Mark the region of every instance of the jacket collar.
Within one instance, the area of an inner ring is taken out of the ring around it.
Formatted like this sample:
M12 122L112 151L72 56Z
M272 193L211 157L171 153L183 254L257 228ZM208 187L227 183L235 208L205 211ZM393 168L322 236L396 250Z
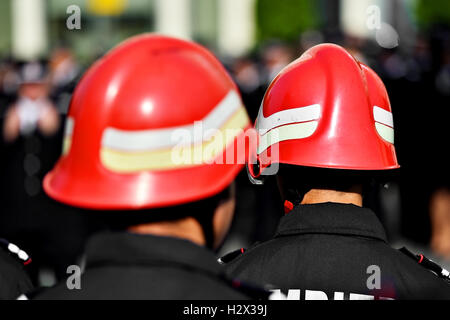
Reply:
M222 269L213 253L208 250L189 241L175 238L135 234L127 232L105 232L93 236L87 244L86 253L86 267L87 269L102 265L137 265L162 266L175 265L182 268L197 269L216 276L222 274Z
M322 204L302 205L296 207L288 214L281 219L276 232L275 237L299 234L330 234L354 236L359 236L381 240L387 242L385 231L375 214L369 209L348 204L326 203L320 203Z

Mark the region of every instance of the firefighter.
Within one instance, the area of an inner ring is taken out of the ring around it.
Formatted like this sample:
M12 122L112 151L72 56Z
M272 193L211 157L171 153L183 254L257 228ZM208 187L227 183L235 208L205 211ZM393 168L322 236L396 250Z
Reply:
M132 38L115 48L93 65L83 77L75 90L69 109L65 130L63 154L53 170L47 174L43 183L45 191L50 197L70 208L79 208L80 213L97 217L108 229L93 236L87 243L85 254L86 266L80 279L76 279L77 265L67 281L37 295L35 299L244 299L264 296L267 292L241 287L226 277L212 250L220 245L231 222L234 205L233 180L245 164L244 155L235 154L234 161L226 161L226 154L234 150L236 144L243 139L250 124L236 87L221 64L209 51L194 43L158 35L143 35Z
M402 252L389 247L384 229L373 211L363 207L363 199L375 181L384 181L399 168L394 147L394 124L388 94L382 81L370 68L356 60L343 48L330 44L323 44L312 48L288 66L273 80L264 97L256 124L259 141L248 167L249 176L254 183L263 183L265 176L276 174L285 207L285 212L272 239L255 245L247 250L241 249L222 258L230 275L261 284L270 283L287 295L288 299L450 299L449 273L422 256L417 256L406 250Z

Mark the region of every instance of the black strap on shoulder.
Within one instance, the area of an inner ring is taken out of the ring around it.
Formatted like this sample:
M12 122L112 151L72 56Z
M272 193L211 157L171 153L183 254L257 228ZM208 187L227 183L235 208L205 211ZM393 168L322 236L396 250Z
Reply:
M449 271L448 271L433 261L429 259L422 254L417 255L408 250L406 247L402 247L404 248L399 249L399 251L416 261L416 262L437 275L438 277L450 282L450 275Z
M217 260L221 264L226 264L232 261L236 258L242 254L247 250L243 248L241 248L236 250L235 250L226 254Z
M2 238L0 238L0 248L2 248L7 252L16 260L17 260L25 266L31 263L32 260L26 252L22 250L16 245Z
M222 273L222 279L230 285L235 289L248 296L255 300L268 300L272 293L269 287L262 287L246 282L241 281L236 279L231 279L226 275ZM228 253L217 260L222 265L226 264L232 261L244 253L247 249L241 248Z

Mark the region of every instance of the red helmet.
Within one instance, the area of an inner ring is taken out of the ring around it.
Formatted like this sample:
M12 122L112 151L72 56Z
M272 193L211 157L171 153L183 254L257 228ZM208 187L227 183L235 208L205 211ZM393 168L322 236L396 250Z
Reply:
M48 195L56 200L73 206L96 209L134 209L177 205L209 197L225 189L233 180L245 162L245 155L235 155L235 161L223 161L229 150L232 155L237 142L245 136L244 131L251 125L235 85L219 61L206 49L194 43L157 35L145 35L133 38L118 46L91 67L79 83L72 98L67 119L63 153L53 170L44 178L44 188Z
M358 170L383 170L399 168L394 147L394 130L392 113L388 95L383 83L373 70L357 61L343 48L332 44L321 44L310 49L280 72L270 85L263 99L256 124L256 129L259 135L258 148L251 153L258 159L259 166L248 166L251 177L256 178L274 163L313 167Z

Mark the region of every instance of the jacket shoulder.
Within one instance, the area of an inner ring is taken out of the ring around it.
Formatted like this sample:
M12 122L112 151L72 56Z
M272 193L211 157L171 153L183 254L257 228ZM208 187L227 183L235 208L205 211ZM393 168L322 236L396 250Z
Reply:
M441 299L450 300L450 281L448 277L448 272L443 268L431 260L427 258L422 254L416 254L405 248L402 248L398 250L392 248L392 257L396 266L398 276L407 292L415 296L411 298L430 299Z
M240 300L257 299L264 296L262 291L224 276L218 276L211 274L205 274L177 268L155 268L157 269L139 267L126 270L107 267L95 270L88 270L80 277L81 288L69 290L65 281L53 287L36 293L29 299L44 300L75 300L122 299L149 300L169 299L184 300L210 299L219 300Z

